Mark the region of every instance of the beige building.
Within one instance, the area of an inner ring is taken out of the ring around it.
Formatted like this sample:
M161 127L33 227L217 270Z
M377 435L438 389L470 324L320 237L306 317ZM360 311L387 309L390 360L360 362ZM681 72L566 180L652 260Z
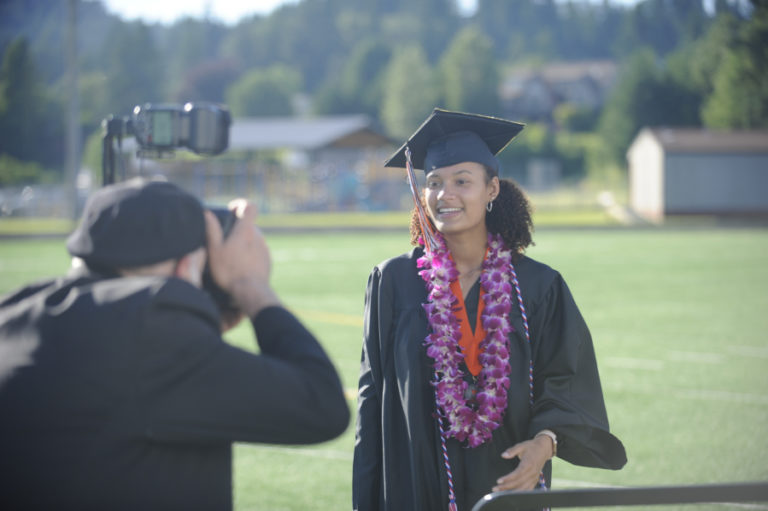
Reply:
M396 147L396 142L389 139L372 119L364 115L340 115L307 118L287 117L235 118L230 128L228 150L213 158L181 158L164 160L133 161L134 174L162 175L211 204L223 204L232 197L243 196L258 202L263 213L285 213L289 212L399 209L409 196L402 169L384 168L383 163ZM130 152L135 146L128 138L123 148Z
M768 215L768 131L720 132L696 129L645 128L635 138L628 151L630 207L640 216L650 221L661 222L666 215L697 214L731 215Z
M552 121L554 111L560 104L569 104L583 109L596 110L603 105L616 80L617 65L610 61L578 61L576 62L560 62L537 66L523 66L513 69L504 76L499 87L499 95L502 105L502 116L514 119L524 119L528 121Z

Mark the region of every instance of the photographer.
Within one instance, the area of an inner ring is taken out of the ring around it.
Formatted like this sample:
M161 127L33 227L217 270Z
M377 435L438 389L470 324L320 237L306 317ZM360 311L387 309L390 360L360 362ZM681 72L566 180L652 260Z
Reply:
M254 223L254 208L242 200L232 204L237 220L225 240L218 220L192 196L167 182L133 180L99 189L89 200L80 224L66 244L76 263L67 277L24 288L0 300L0 509L200 509L223 510L232 508L232 442L304 444L325 441L340 435L347 428L349 413L337 373L316 339L283 307L268 282L271 262L265 240ZM206 259L216 283L231 296L238 309L251 320L260 349L258 356L234 347L221 340L222 325L234 326L239 318L223 317L201 285Z

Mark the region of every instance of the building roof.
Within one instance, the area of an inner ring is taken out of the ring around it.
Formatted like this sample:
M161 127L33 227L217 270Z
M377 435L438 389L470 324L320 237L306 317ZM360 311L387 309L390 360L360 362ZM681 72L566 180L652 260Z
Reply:
M701 129L691 129L669 128L659 127L661 128L646 128L647 132L651 134L667 152L740 153L756 152L761 153L768 153L768 131L716 131Z
M541 67L541 73L544 78L551 82L564 82L581 80L587 77L592 79L602 86L609 87L615 79L617 72L617 66L613 61L589 61L559 62Z
M588 61L556 62L538 66L523 65L510 70L502 80L501 87L501 94L514 94L519 88L524 86L532 80L539 80L551 85L561 84L582 81L586 79L592 80L596 85L604 89L610 88L615 80L617 72L617 66L613 61Z
M229 150L252 150L289 148L303 150L312 150L327 147L380 147L394 143L378 129L372 119L365 115L342 115L310 118L289 117L235 118L230 128L229 141Z

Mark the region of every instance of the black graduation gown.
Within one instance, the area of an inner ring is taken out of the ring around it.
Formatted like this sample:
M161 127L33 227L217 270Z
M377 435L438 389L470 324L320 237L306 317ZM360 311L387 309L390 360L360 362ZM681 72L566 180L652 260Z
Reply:
M232 508L232 441L303 444L328 440L338 435L347 427L349 411L337 373L316 339L283 307L267 307L252 319L261 354L248 353L221 340L218 310L207 295L184 280L155 277L103 278L88 275L32 286L0 299L0 509L121 510L227 510Z
M440 451L440 439L435 418L435 397L429 382L434 376L423 342L430 328L422 305L427 299L425 285L417 272L416 261L423 253L420 247L410 253L388 260L373 269L368 281L353 469L353 505L356 510L425 511L447 509L447 481ZM519 460L503 460L500 455L504 450L544 429L554 430L558 437L558 456L574 464L613 469L621 468L627 462L623 444L610 433L591 337L587 327L562 277L552 268L523 256L515 265L529 322L531 346L527 343L519 307L512 307L511 320L514 330L510 337L511 384L503 424L495 430L490 441L474 449L463 447L454 438L447 441L459 510L469 510L479 498L490 492L497 478L514 470ZM534 403L531 408L529 397L528 366L531 356L534 364ZM548 481L551 465L548 461L544 471Z

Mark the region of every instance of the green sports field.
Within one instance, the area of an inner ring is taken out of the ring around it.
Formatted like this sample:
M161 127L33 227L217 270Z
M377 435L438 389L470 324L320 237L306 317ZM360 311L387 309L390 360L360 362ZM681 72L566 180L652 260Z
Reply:
M615 472L575 467L558 461L553 469L555 488L598 485L639 486L768 480L768 234L768 230L743 228L637 229L541 229L529 255L558 269L567 281L593 333L612 430L626 443L629 461L625 469ZM274 262L273 282L286 304L300 316L327 347L341 373L353 409L359 359L365 282L373 264L409 249L406 232L374 231L366 234L268 234ZM352 423L344 437L316 447L295 447L237 445L235 451L235 498L237 510L337 510L350 508L353 429ZM26 282L64 272L68 263L62 239L17 241L0 239L0 294ZM253 349L247 325L228 334L229 341Z

